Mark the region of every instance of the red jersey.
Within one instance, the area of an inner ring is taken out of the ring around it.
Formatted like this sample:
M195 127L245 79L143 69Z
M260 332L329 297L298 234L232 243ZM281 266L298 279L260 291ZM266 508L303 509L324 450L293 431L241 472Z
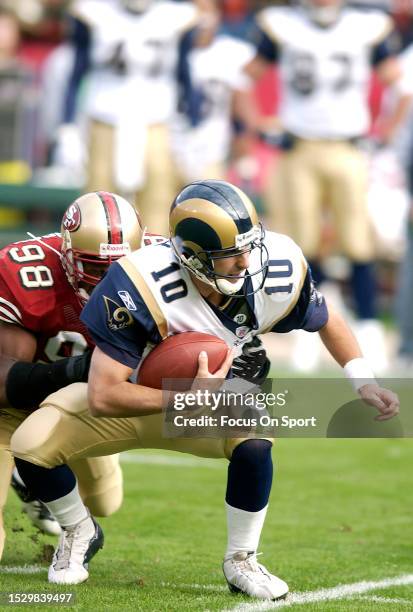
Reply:
M13 243L0 250L0 320L23 327L32 333L37 338L37 348L35 360L54 361L60 358L83 353L87 347L93 347L93 342L84 325L79 318L81 307L73 289L68 281L61 262L60 252L62 242L60 234L51 234L38 239L31 239Z

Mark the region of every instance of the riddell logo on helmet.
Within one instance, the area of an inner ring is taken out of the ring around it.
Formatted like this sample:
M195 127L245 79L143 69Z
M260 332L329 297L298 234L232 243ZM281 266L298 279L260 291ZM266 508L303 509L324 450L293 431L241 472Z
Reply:
M237 248L241 248L250 244L255 240L261 237L261 230L258 226L254 226L247 232L243 234L239 234L235 236L235 245Z
M63 227L70 232L74 232L79 228L81 221L81 214L80 209L77 203L75 202L68 208L64 215L62 222Z
M99 255L102 257L107 256L120 256L128 254L131 252L129 241L121 244L116 244L100 243Z

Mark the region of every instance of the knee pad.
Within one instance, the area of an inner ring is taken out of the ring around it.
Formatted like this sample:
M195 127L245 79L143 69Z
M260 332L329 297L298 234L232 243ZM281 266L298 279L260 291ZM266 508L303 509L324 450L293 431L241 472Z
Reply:
M14 433L11 439L11 450L14 455L22 459L40 466L49 468L66 462L61 455L61 442L62 438L65 434L64 427L61 426L61 414L58 409L50 406L35 411L22 423Z
M67 463L72 450L73 443L78 435L76 428L76 420L70 417L80 417L88 412L87 383L75 383L52 394L42 402L41 407L24 420L12 436L11 445L12 451L15 456L40 466L48 468Z
M118 455L111 456L82 459L71 462L70 465L77 477L80 494L85 504L93 515L101 517L105 516L109 516L119 509L123 500L123 477Z

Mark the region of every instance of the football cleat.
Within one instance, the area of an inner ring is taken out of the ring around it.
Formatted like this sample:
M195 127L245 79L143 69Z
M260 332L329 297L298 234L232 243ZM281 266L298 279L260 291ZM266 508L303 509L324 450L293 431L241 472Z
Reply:
M12 476L11 485L14 490L23 503L22 506L22 511L27 514L33 525L46 534L55 536L59 536L61 533L61 529L59 524L50 512L45 504L39 500L33 498L25 485L19 476L16 470L14 470Z
M83 582L88 579L89 575L88 568L89 562L98 551L99 549L103 548L104 538L103 532L100 526L93 519L90 515L72 528L63 528L58 547L54 554L52 562L49 568L48 579L49 583L64 584L78 584Z
M276 600L285 598L289 590L288 585L281 579L269 573L265 567L257 562L257 554L252 552L237 552L231 557L224 560L223 567L224 574L231 592L248 594L251 597L263 599Z
M39 500L34 500L31 502L23 503L22 511L27 514L33 525L46 534L55 536L59 536L61 533L61 527L48 509L46 505Z

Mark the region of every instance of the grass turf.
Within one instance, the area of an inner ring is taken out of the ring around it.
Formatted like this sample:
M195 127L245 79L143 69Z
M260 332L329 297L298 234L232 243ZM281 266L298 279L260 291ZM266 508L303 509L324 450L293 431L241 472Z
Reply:
M224 461L184 466L151 463L152 452L140 451L137 456L146 456L148 463L124 463L125 500L121 510L115 515L100 521L105 531L106 545L91 563L91 577L87 583L74 587L57 587L46 582L47 561L54 539L37 533L20 512L18 500L10 493L5 518L8 530L8 538L0 572L0 591L76 592L76 610L208 611L228 609L252 600L230 594L226 589L220 566L226 540L223 501L227 468ZM411 466L413 462L413 443L409 440L294 440L278 441L274 451L276 474L269 511L260 547L264 554L260 559L272 572L287 580L293 592L311 591L364 580L374 581L412 573ZM347 599L300 605L301 610L333 611L404 610L413 609L413 585L377 590ZM40 570L32 574L4 570L33 564ZM57 610L62 607L30 605L31 609ZM396 598L398 602L372 601L371 597Z

